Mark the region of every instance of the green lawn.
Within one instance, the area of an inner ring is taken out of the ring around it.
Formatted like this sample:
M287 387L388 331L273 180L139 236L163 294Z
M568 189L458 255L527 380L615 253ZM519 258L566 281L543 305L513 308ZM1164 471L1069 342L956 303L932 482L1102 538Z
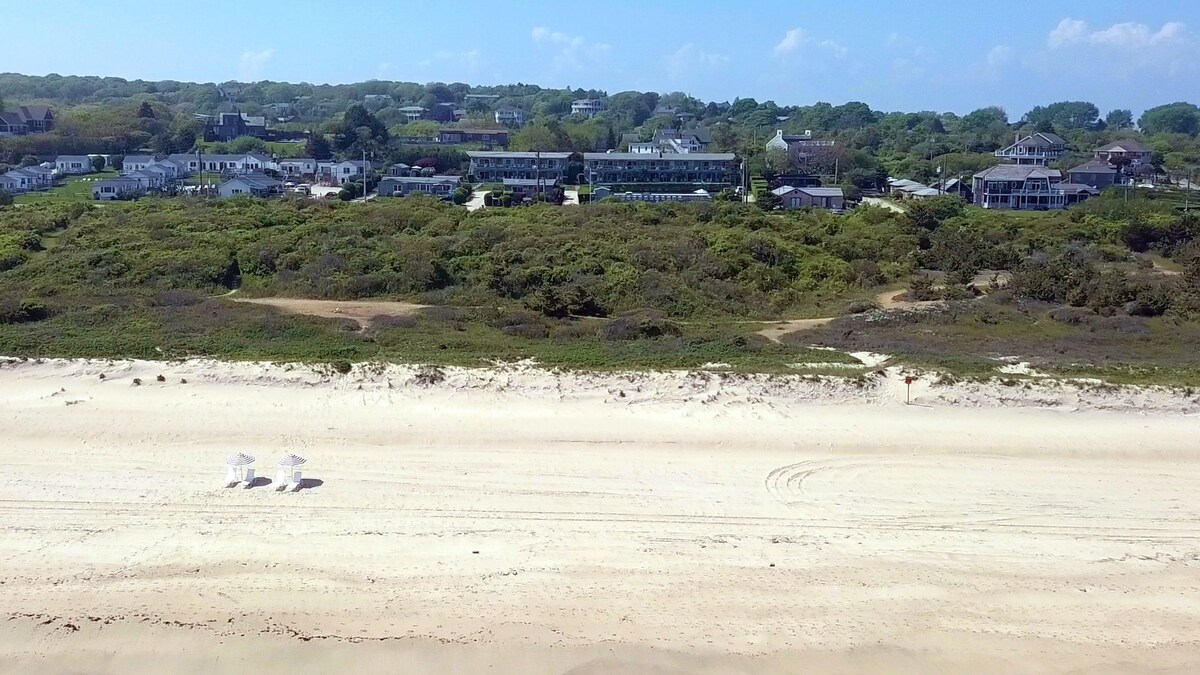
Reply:
M14 198L14 204L62 203L77 202L88 202L92 201L91 187L93 182L100 179L115 177L119 174L115 171L107 170L99 173L95 173L84 176L75 176L67 179L60 185L48 191L31 193L19 195Z

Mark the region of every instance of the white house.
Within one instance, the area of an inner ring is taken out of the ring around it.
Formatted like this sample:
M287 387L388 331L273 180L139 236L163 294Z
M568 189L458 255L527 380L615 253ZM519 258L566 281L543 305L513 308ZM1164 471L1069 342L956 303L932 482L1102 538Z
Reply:
M409 121L414 121L422 119L427 110L420 106L406 106L399 108L399 112Z
M524 124L525 120L525 114L523 110L509 106L505 106L496 110L494 114L495 123L513 126L520 126Z
M361 160L354 160L330 164L331 173L330 176L332 182L337 185L343 185L349 182L361 178L370 167L369 162L364 162Z
M91 158L85 155L59 155L55 161L55 170L58 175L79 175L91 173L93 170Z
M92 183L92 196L94 200L107 201L133 197L139 195L144 191L141 182L135 178L127 177L117 177L98 180Z
M603 110L603 100L599 99L580 99L573 102L571 108L571 113L585 116L590 118Z
M278 170L288 176L309 176L317 174L317 160L310 158L286 158L277 160Z
M9 193L12 194L25 191L21 180L15 176L11 176L7 174L0 175L0 189Z
M249 173L234 177L218 185L218 193L221 198L229 198L237 196L251 196L266 197L273 193L277 192L281 183L274 179L262 174Z
M215 174L227 173L234 174L261 171L265 169L277 169L277 165L270 158L254 152L240 155L230 154L202 154L198 157L193 154L172 154L168 158L184 166L188 174L198 173L202 171ZM127 158L125 167L129 167Z
M126 155L122 164L121 171L126 172L132 172L145 169L156 161L153 155Z

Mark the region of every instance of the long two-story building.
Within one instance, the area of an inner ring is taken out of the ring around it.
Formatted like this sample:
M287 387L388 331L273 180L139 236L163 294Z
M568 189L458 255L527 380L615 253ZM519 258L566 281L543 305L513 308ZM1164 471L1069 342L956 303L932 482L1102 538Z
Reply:
M584 153L584 171L590 185L675 184L719 189L739 184L740 166L736 156L732 153L704 153L690 152L682 154L661 153L657 154L622 153Z
M571 152L515 152L493 151L472 151L467 153L470 160L470 172L477 182L502 182L506 179L547 180L565 181L567 165Z

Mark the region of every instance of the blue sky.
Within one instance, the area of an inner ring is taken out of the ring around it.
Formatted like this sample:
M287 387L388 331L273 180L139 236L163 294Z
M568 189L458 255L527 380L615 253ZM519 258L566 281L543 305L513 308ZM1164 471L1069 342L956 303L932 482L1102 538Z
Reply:
M84 2L27 3L5 16L3 70L33 74L83 74L209 82L262 79L333 84L378 79L496 84L517 82L604 89L611 93L626 90L684 91L705 100L771 99L782 105L861 100L880 110L967 111L987 105L1002 105L1016 118L1034 105L1061 100L1092 100L1103 110L1125 106L1135 110L1196 96L1200 78L1200 2L1084 2L932 3L674 0L630 2L376 2L242 1L162 2L88 0Z

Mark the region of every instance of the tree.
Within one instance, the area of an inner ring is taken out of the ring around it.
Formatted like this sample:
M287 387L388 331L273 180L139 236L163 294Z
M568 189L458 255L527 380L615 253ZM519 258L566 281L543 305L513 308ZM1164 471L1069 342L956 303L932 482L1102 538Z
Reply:
M1035 125L1041 130L1052 130L1056 128L1062 130L1084 129L1093 126L1099 117L1099 110L1094 104L1084 101L1065 101L1053 103L1047 106L1037 106L1025 115L1024 121Z
M334 149L344 152L352 150L360 151L364 149L370 151L374 150L376 146L382 146L386 144L390 136L386 126L379 119L360 104L354 104L347 109L340 124L335 133L333 145Z
M124 155L118 154L116 155L112 155L109 157L108 164L110 168L114 170L119 171L123 169Z
M1200 129L1200 110L1194 104L1183 102L1178 102L1160 106L1146 110L1140 118L1137 124L1145 134L1174 133L1196 136Z
M266 143L262 139L250 136L239 136L230 141L227 145L229 152L235 154L242 154L252 152L266 152L267 148Z
M1131 110L1127 109L1114 109L1107 114L1104 121L1108 128L1118 130L1132 128L1133 124L1133 116Z
M0 206L10 206L14 204L14 199L11 193L4 189L0 189Z
M787 172L791 165L790 157L786 151L781 149L772 147L766 151L764 160L767 170L776 175L783 174Z
M137 118L154 119L157 117L148 101L143 101L140 106L137 113Z
M106 165L106 161L104 156L98 155L93 157L91 161L93 172L99 172L103 171Z
M772 211L779 208L782 204L782 198L769 190L765 190L756 195L756 203L763 211Z
M332 156L332 151L328 142L323 135L314 133L310 135L305 144L305 154L313 159L322 160L330 159Z

